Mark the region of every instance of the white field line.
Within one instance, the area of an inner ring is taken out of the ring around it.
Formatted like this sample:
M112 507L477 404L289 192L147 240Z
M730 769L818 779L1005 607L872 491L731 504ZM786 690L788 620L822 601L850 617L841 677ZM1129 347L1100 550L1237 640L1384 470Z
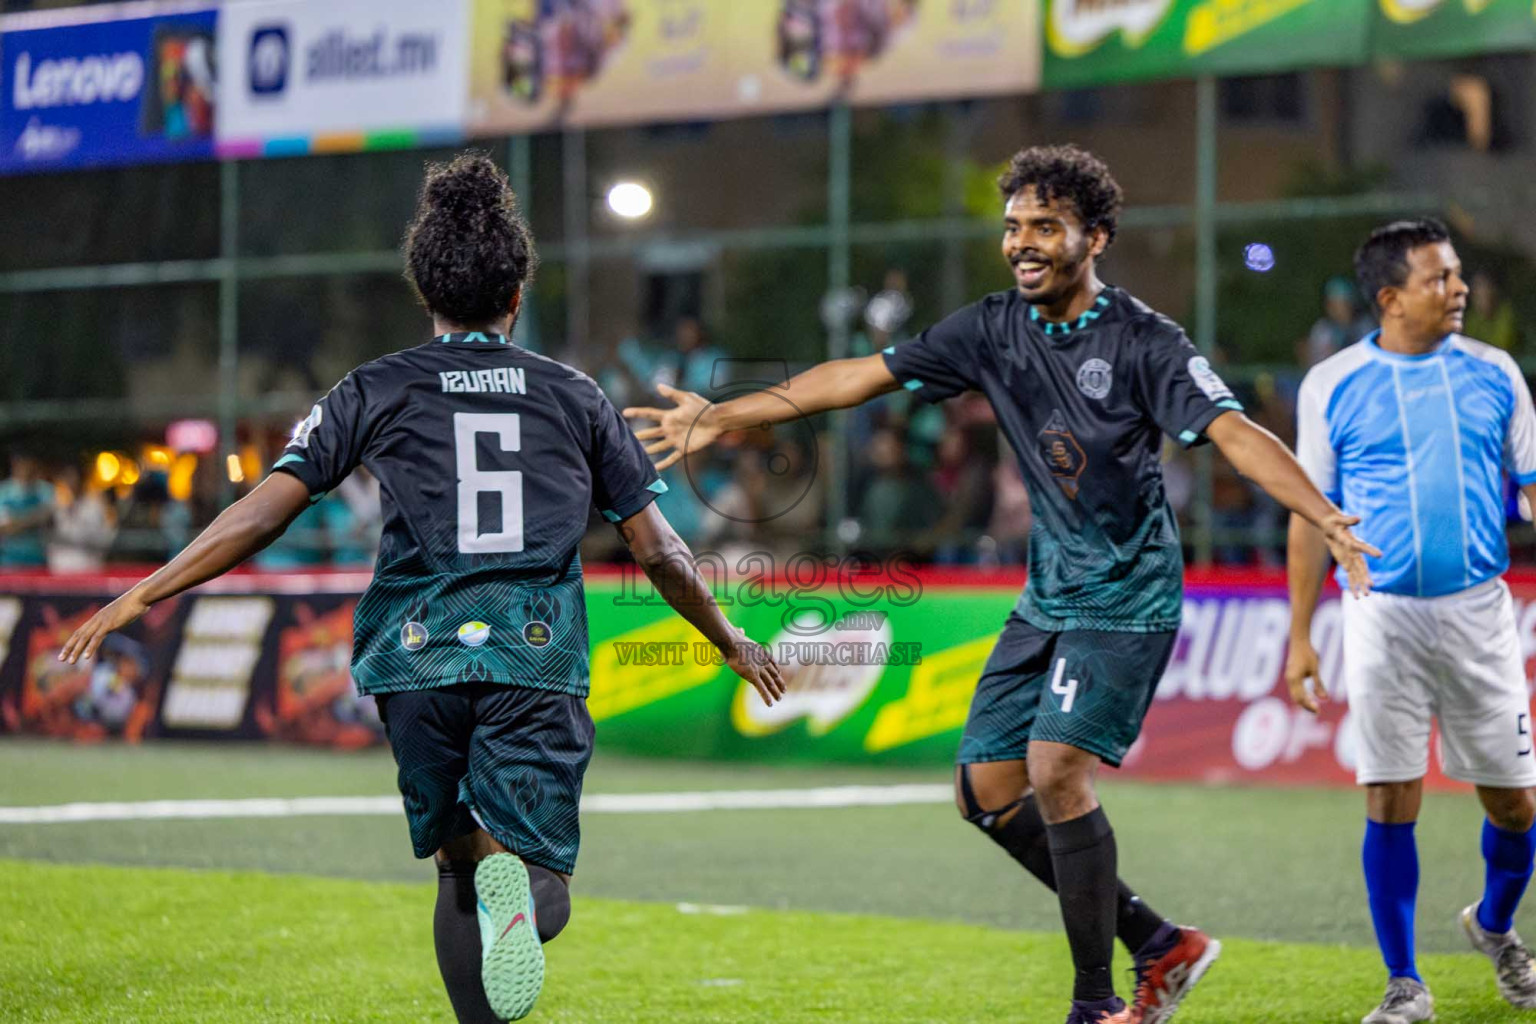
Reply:
M84 803L25 807L0 807L0 825L39 824L144 820L200 820L230 818L283 818L308 816L395 815L402 812L399 796L366 797L259 798L224 800L163 800L139 802ZM950 786L942 784L906 784L902 785L864 785L795 789L621 794L591 794L582 800L581 812L589 814L646 814L730 810L835 808L947 803L953 799Z

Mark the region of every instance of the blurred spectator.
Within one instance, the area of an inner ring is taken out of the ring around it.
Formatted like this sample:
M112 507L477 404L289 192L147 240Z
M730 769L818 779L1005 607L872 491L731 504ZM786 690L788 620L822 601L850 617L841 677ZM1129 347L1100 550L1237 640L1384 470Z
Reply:
M31 453L18 450L11 452L11 476L0 483L0 566L12 568L45 568L47 564L45 544L45 532L53 517L55 494L53 486L41 477L41 464Z
M810 454L794 440L780 440L768 445L743 447L732 459L734 470L731 480L711 498L701 526L701 543L708 548L747 544L784 556L819 546L823 525L824 500L821 482L813 475Z
M1299 361L1304 368L1310 368L1368 334L1375 326L1372 320L1361 312L1357 305L1355 286L1344 277L1333 277L1325 284L1323 296L1323 316L1316 321L1309 332L1298 355Z
M1505 351L1515 351L1519 346L1519 329L1516 312L1513 305L1505 295L1492 274L1486 270L1480 269L1473 274L1470 284L1469 304L1466 314L1462 333L1467 337L1482 341Z
M371 568L376 558L382 527L382 510L380 486L377 479L365 467L357 467L335 491L340 500L334 512L327 520L333 563L344 568Z
M713 387L729 383L723 378L716 380L716 366L724 357L724 352L710 343L704 324L697 317L685 316L678 321L674 330L674 349L662 355L654 367L650 380L652 384L658 382L700 393L708 393Z
M171 504L166 474L157 471L145 473L133 487L126 501L120 508L118 529L106 558L110 563L142 565L164 563L184 542L188 528L186 521L178 522L178 515L168 514Z
M991 521L994 499L993 476L998 459L998 438L995 426L980 424L966 427L950 426L940 440L937 452L937 465L932 477L935 488L943 503L943 513L933 531L936 544L935 561L941 564L970 564L978 560L977 543Z
M580 357L573 359L573 363L590 374L614 406L621 409L629 405L650 404L656 396L650 383L654 367L661 355L646 346L638 337L630 336L616 342L609 340L608 344L584 358Z
M101 490L74 465L67 465L59 475L57 491L59 501L53 516L53 533L48 546L48 568L55 573L80 573L100 570L115 535L114 514Z
M1026 564L1029 532L1033 521L1027 489L1024 483L1014 453L1004 445L1001 456L992 472L994 499L986 533L978 543L978 563L985 567Z
M860 545L872 551L889 551L916 546L910 542L936 525L942 513L941 497L922 475L911 473L906 445L892 429L882 429L874 435L869 446L869 463L874 472L857 511L861 526Z

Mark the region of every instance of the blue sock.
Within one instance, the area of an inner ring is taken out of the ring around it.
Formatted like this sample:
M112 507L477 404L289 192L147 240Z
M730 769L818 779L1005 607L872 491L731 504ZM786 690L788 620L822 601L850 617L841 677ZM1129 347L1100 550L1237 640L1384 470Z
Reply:
M1381 952L1391 977L1406 977L1422 981L1416 969L1414 928L1419 869L1414 833L1415 823L1385 824L1368 820L1362 852L1362 858L1371 912Z
M1532 876L1533 861L1536 857L1536 832L1515 833L1499 828L1490 821L1485 821L1482 836L1482 851L1486 864L1486 884L1484 896L1478 911L1478 924L1487 931L1502 934L1512 930L1514 914Z

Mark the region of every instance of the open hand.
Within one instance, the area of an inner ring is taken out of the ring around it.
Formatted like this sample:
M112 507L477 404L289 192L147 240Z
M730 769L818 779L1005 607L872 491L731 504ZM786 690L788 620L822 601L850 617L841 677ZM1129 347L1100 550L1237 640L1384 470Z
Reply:
M1327 517L1321 525L1324 537L1333 559L1345 569L1350 591L1356 598L1363 597L1370 592L1371 586L1370 574L1364 556L1381 557L1381 551L1357 537L1349 528L1361 522L1358 516L1337 513Z
M137 621L150 607L138 597L136 590L130 590L95 614L74 632L63 646L57 659L72 665L81 660L90 661L107 635Z
M636 431L637 438L648 443L645 449L649 455L664 455L655 467L660 471L674 465L686 455L706 448L718 438L721 432L713 423L712 406L702 395L657 383L658 394L676 403L673 408L631 407L623 409L623 415L628 419L644 419L656 421L657 426Z
M768 648L749 639L741 633L735 642L722 651L730 668L739 676L755 688L767 706L771 706L786 694L786 686L781 669L773 659Z

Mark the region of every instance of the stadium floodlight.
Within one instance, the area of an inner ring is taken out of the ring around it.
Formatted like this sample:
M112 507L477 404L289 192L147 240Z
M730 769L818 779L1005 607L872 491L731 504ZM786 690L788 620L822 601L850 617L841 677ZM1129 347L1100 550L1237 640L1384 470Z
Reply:
M608 193L607 200L610 210L619 217L628 220L635 220L645 217L652 210L654 202L652 194L645 186L634 182L623 182L613 186Z

